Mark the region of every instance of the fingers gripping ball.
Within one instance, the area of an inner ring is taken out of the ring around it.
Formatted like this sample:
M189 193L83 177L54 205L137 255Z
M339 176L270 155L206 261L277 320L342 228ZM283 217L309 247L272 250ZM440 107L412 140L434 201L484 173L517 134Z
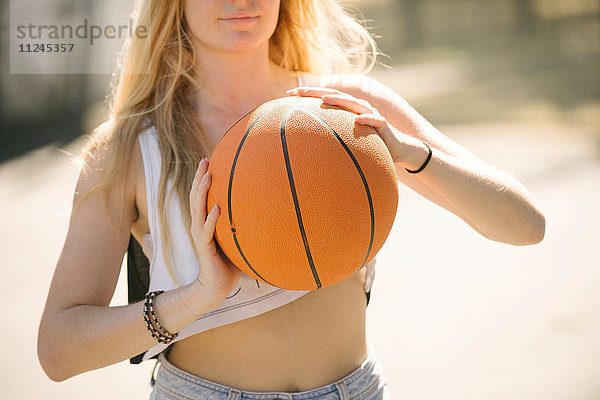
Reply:
M398 205L398 183L393 161L383 141L371 127L354 123L355 114L336 106L326 105L319 98L287 97L266 102L242 118L223 135L212 153L209 168L212 180L207 200L207 211L218 203L222 211L215 230L215 238L225 255L240 269L251 276L277 287L294 290L309 290L330 286L351 276L369 262L383 245L392 227Z

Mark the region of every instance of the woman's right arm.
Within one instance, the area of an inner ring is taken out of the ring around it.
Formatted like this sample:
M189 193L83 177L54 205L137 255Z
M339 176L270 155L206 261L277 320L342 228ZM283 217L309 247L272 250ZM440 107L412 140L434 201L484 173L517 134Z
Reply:
M124 193L115 188L110 190L108 208L105 212L103 196L99 191L80 205L80 198L98 183L108 168L101 154L97 157L87 159L88 167L80 174L73 202L73 210L66 239L54 273L45 308L40 323L38 337L38 356L41 364L48 377L55 381L62 381L78 374L122 361L141 353L156 344L146 327L143 316L143 302L124 306L108 307L116 286L121 265L129 240L132 222L136 215L135 207L136 179L144 171L138 142L132 152ZM157 316L167 331L176 332L193 322L196 318L218 305L222 299L203 285L198 279L191 284L163 293L155 299ZM212 235L210 223L206 233Z

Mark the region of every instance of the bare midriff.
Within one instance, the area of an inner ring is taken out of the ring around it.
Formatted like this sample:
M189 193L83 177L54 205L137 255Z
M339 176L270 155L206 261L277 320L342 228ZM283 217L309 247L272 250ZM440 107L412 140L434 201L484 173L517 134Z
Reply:
M243 390L289 392L305 391L329 384L343 378L361 365L368 353L365 334L365 313L366 299L364 289L365 269L348 279L331 287L314 291L288 304L263 314L231 324L209 330L174 343L167 359L178 368L204 379Z
M258 391L295 392L308 390L329 384L343 378L361 365L368 353L365 334L365 318L366 298L364 288L366 269L364 268L352 277L336 285L311 292L292 302L273 310L254 317L199 333L174 343L167 357L169 361L181 370L210 381L248 391ZM148 232L146 194L143 166L138 173L136 204L139 216L132 226L132 231L139 241ZM216 144L222 132L235 121L203 117L203 128ZM298 85L296 76L292 76L282 83L270 98L286 96L285 90Z

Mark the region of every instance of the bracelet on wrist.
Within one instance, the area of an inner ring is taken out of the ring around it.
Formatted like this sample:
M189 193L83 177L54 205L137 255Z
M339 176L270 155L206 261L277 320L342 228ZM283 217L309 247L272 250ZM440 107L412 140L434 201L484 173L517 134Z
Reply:
M159 343L168 344L172 342L178 335L178 333L171 333L166 330L159 321L156 315L154 301L159 294L164 293L164 291L160 290L148 293L145 295L144 308L144 319L148 330L154 339Z
M416 170L410 170L406 168L405 169L408 173L415 174L420 172L427 166L430 161L432 157L432 153L433 153L431 148L427 143L423 141L422 143L426 146L429 152L427 157L423 164L422 163L421 167Z

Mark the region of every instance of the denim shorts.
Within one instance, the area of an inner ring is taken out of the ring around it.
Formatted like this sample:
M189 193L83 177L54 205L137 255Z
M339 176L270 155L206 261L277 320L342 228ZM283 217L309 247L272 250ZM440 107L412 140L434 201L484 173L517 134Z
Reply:
M253 392L241 390L226 386L203 379L177 368L166 359L164 352L159 355L158 362L160 366L156 375L156 379L152 380L153 389L149 400L285 400L387 400L389 396L387 386L381 370L381 366L370 345L368 356L361 366L345 377L331 384L303 392Z

